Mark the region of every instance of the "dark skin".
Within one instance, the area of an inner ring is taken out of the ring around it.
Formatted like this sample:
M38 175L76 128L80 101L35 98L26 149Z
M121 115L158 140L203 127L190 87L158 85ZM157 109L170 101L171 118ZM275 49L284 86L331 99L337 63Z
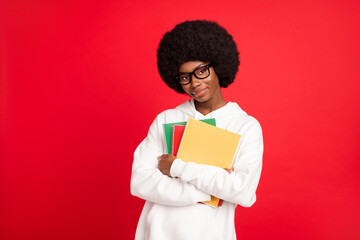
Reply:
M198 79L192 75L192 81L186 85L182 85L183 90L191 97L194 98L195 107L197 111L204 115L206 115L213 111L226 105L226 102L223 98L220 87L218 78L215 72L213 67L210 67L210 74L207 78L203 79ZM158 165L158 169L165 175L171 177L170 174L171 165L176 158L173 154L164 154L158 157L159 162ZM191 72L197 68L205 65L210 64L208 62L196 61L190 61L182 64L179 68L179 72ZM229 173L233 172L229 169L225 169Z

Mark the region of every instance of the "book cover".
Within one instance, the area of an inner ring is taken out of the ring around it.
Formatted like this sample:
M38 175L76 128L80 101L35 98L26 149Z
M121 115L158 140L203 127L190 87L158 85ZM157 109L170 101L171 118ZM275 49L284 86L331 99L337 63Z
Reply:
M180 145L181 140L185 129L185 126L183 125L173 125L173 134L172 149L172 153L175 157L177 155L178 149Z
M203 164L215 166L225 169L231 169L232 164L240 138L240 135L214 126L202 122L191 118L189 118L184 131L177 155L177 157L186 162L193 162L199 164ZM217 207L220 199L212 196L211 201L205 202L206 204Z
M176 122L174 123L169 123L163 124L165 141L166 153L168 154L172 153L172 148L173 130L173 125L181 125L185 126L187 122ZM209 118L211 119L206 119L200 120L200 121L216 126L216 120L213 118Z

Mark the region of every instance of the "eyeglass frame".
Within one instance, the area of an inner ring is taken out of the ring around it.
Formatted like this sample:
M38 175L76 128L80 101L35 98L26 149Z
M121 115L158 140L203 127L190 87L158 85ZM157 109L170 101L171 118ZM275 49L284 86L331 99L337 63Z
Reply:
M210 76L210 69L208 68L213 67L213 64L211 63L203 66L201 66L197 67L194 71L190 72L179 72L179 74L189 74L190 78L190 81L188 83L182 84L180 81L180 76L176 76L176 78L181 85L187 85L191 83L192 81L192 75L196 76L195 77L195 78L200 79L204 79ZM194 73L201 68L204 68L205 66L209 74L205 77L199 77Z

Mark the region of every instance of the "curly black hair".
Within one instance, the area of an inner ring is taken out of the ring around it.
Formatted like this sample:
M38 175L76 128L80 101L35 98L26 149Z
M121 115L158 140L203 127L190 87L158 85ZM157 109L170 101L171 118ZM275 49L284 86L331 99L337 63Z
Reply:
M165 33L159 45L157 52L157 64L160 75L167 85L179 93L185 93L176 78L180 65L189 61L196 61L211 62L218 77L220 86L226 88L234 81L240 63L238 50L233 38L225 29L215 22L204 20L197 20L193 21L187 21L177 24L174 29Z

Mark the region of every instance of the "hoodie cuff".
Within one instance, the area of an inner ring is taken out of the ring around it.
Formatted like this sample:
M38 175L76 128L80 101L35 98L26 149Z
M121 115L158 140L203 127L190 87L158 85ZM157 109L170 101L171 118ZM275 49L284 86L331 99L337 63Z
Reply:
M181 175L183 175L183 172L185 167L187 163L178 158L174 160L170 169L170 173L171 177L177 177L181 178ZM211 199L211 195L200 190L196 191L196 198L197 202L210 201Z
M180 177L181 173L182 173L185 166L185 162L183 162L180 158L179 160L178 158L174 160L172 164L170 169L170 173L171 177Z

